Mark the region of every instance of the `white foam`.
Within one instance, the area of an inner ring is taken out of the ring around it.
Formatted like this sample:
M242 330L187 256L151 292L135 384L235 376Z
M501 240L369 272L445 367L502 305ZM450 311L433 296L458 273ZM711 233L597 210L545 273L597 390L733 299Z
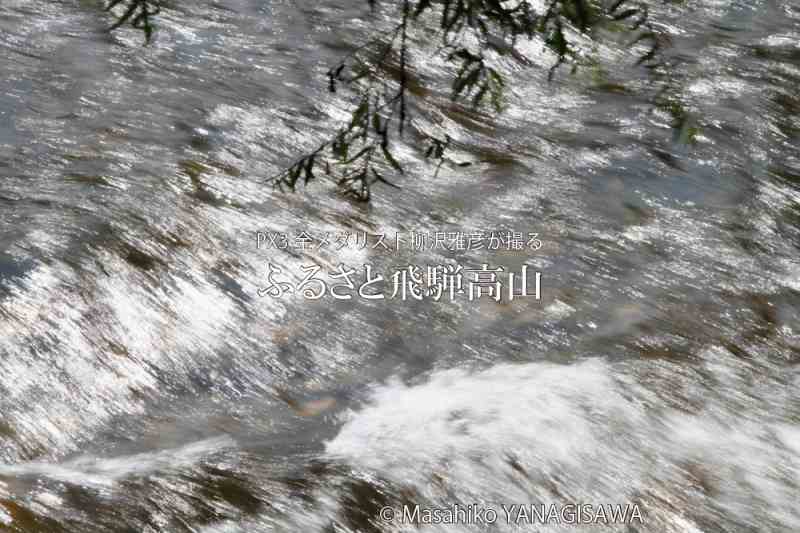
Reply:
M189 466L212 454L234 446L235 442L229 436L222 436L196 442L177 448L110 458L101 458L85 456L61 463L30 462L11 465L0 465L0 475L17 476L42 476L61 481L81 485L90 485L98 487L111 487L119 480L132 475Z
M624 361L613 363L596 359L567 365L536 363L497 366L475 374L459 369L434 372L425 384L410 386L394 381L376 389L367 407L350 415L338 435L326 445L328 457L374 473L434 501L484 502L488 504L539 502L551 503L590 502L606 504L624 504L639 500L648 518L648 530L677 531L702 531L702 522L716 516L718 505L735 523L799 530L800 512L794 510L793 480L800 479L800 434L796 429L763 417L763 409L775 411L780 391L763 403L747 403L754 395L739 396L736 403L723 391L707 393L707 373L666 361ZM700 354L723 385L737 376L735 367L721 373L719 366L742 364L734 358L725 358L712 348ZM697 412L666 406L661 399L665 389L692 391L687 400ZM706 498L713 494L715 506L709 506Z

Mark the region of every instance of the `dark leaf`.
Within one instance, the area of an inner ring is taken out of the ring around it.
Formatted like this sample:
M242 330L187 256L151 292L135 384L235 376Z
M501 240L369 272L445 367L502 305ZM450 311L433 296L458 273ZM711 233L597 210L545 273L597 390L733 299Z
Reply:
M402 174L405 172L402 167L392 155L387 145L382 145L383 154L387 162L396 170Z
M375 181L378 181L397 189L401 189L402 188L396 185L397 184L392 183L387 180L379 173L373 168L372 169L373 174L375 177Z
M618 14L613 16L613 20L617 21L626 19L639 13L639 9L628 9Z
M374 147L370 145L366 147L361 150L355 155L348 159L344 161L343 160L343 164L350 164L359 159L365 155L369 152L373 150Z
M305 184L307 184L315 178L313 171L314 162L315 160L316 154L313 154L307 159L305 167Z

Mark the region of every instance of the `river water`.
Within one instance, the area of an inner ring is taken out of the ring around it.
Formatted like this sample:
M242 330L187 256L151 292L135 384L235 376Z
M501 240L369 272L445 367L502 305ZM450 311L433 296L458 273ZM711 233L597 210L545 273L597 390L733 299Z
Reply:
M800 530L800 4L793 0L694 0L657 4L652 11L672 63L668 93L681 109L671 114L649 103L655 87L628 48L606 41L592 52L592 65L546 80L551 58L537 41L519 44L534 65L499 58L510 85L502 115L450 104L445 66L421 30L412 34L413 77L428 89L416 99L408 141L396 146L407 173L393 179L402 189L376 187L369 205L345 199L324 179L294 194L276 192L264 180L330 136L351 110L346 94L327 92L326 69L386 19L370 19L364 2L236 0L166 3L151 46L132 28L105 34L109 19L94 1L5 0L0 7L0 423L0 530L31 532L597 531L597 524L508 524L500 505L637 504L643 520L599 527L622 532L791 532ZM270 263L297 280L304 264L371 266L384 273L397 266L448 262L541 271L541 299L345 299L259 296ZM538 233L540 250L395 251L351 248L302 253L257 246L257 233L434 232L509 230ZM447 508L459 504L499 510L496 524L409 524L381 519L381 507ZM414 148L416 131L453 137L453 159L474 164L436 168Z

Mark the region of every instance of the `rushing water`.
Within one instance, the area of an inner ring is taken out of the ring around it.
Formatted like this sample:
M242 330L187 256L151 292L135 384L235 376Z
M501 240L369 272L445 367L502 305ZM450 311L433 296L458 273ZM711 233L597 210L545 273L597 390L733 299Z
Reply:
M415 527L380 522L380 507L550 503L638 504L644 521L602 528L622 532L790 532L800 530L800 8L795 0L700 0L657 4L652 16L669 37L667 53L675 62L669 89L692 119L676 132L670 115L647 102L654 88L623 47L601 46L594 66L547 81L548 56L537 42L523 44L535 64L526 68L503 58L512 85L504 114L493 116L450 105L444 67L415 34L414 72L431 89L414 112L414 127L451 135L459 145L453 157L474 165L436 169L408 146L397 147L408 173L395 179L403 189L377 188L370 205L352 203L323 181L293 195L273 191L263 180L330 135L347 115L347 100L327 92L324 71L369 31L365 2L298 2L242 0L168 2L153 45L142 48L140 34L128 28L109 35L99 1L4 0L0 9L0 442L0 531L99 532L417 531ZM531 266L542 273L542 300L490 301L312 300L260 297L268 261L297 276L303 263L391 266L440 263L449 258L466 265ZM534 252L397 253L349 249L302 255L256 247L256 232L427 232L496 229L537 232L545 246ZM496 525L424 525L421 531L511 530L502 512ZM548 523L521 531L595 531L598 526Z

